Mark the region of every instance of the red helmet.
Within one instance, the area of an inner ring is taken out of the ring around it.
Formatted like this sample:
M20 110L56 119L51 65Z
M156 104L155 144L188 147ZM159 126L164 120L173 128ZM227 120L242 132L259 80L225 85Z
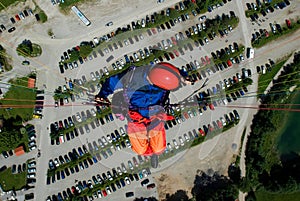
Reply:
M161 88L168 90L172 90L177 89L180 85L180 74L178 68L171 64L169 63L163 62L155 65L150 71L148 76L150 81L155 85Z

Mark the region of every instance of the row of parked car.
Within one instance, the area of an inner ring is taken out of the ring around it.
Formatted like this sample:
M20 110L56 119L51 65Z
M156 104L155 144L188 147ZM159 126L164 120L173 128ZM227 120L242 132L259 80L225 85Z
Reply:
M36 182L36 162L35 160L31 160L27 163L27 167L25 166L27 169L27 184L35 184ZM24 165L23 163L23 167L24 169Z
M200 17L199 19L204 22L198 23L188 28L185 32L187 37L188 37L199 34L203 31L206 32L207 28L207 27L211 26L210 24L210 20L206 20L206 17L204 16ZM227 36L233 29L231 25L227 25L227 27L223 27L223 28L218 30L219 33L221 37ZM213 31L209 33L207 33L208 38L212 41L218 35ZM218 15L217 15L216 19L220 20L219 21L226 18L226 19L230 19L230 15L227 15L223 13L222 16ZM204 36L203 41L207 44L209 43L207 38L205 37ZM202 47L204 45L203 42L201 43ZM234 14L233 16L235 16Z
M240 119L240 117L237 111L238 110L233 110L233 112L231 112L228 114L224 114L224 117L219 117L221 118L217 120L212 122L212 123L207 125L203 125L203 128L198 128L198 133L194 128L193 130L183 134L183 135L178 137L178 142L176 139L172 139L173 146L170 142L166 144L168 145L167 146L165 152L166 153L167 153L173 150L174 148L177 149L181 146L184 146L186 141L187 142L192 141L200 136L204 136L203 137L216 130L219 130L223 128L223 126L225 126L230 123L232 123Z
M78 137L79 133L83 136L84 132L83 128L85 129L86 133L90 133L90 128L88 124L83 125L76 128L73 126L77 123L84 121L88 120L87 119L95 117L97 113L101 114L103 107L101 110L100 106L96 106L96 109L93 108L89 110L78 112L74 115L68 117L63 120L60 120L50 124L50 134L53 133L51 134L57 135L56 142L57 146L65 141L65 137L66 138L68 142L69 140L75 138L73 137ZM114 118L112 113L110 113L101 118L102 117L95 118L95 121L90 122L90 124L93 130L101 125L99 124L103 125L110 122L114 121L115 118ZM75 128L69 131L71 132L66 133L66 135L59 135L59 133L63 133L63 130L71 128L71 126ZM51 139L51 144L54 145L55 143L55 139Z
M79 171L81 169L88 168L89 166L88 164L92 165L94 161L96 163L102 159L102 157L106 159L113 154L112 150L116 151L122 148L130 148L131 146L130 142L127 138L124 143L124 141L120 141L121 137L125 137L126 133L123 127L120 127L120 133L117 129L111 134L98 139L98 145L96 141L87 144L88 150L84 144L82 147L78 147L78 152L74 149L68 153L70 155L59 156L59 157L49 161L49 166L50 170L54 170L61 165L69 162L74 159L75 160L87 153L89 153L93 155L92 159L88 158L74 166L74 168L69 168L72 174ZM70 175L68 167L64 170L60 171L56 176L58 181L60 178L65 179L65 173L68 177ZM107 145L113 143L111 142L115 142L115 145L113 145L109 148L104 149ZM55 182L55 174L53 179L52 177L52 182ZM50 184L50 178L48 178L47 184ZM130 164L129 162L129 167L131 167ZM103 156L100 156L100 152L101 154Z
M259 31L254 32L252 35L251 42L254 42L262 38L268 38L269 36L269 32L265 29L259 29ZM281 34L283 30L281 25L277 23L269 23L270 29L271 27L271 32L274 34ZM287 27L289 28L293 27L292 26L291 20L287 19L285 21Z
M266 74L268 70L268 72L270 72L274 66L275 64L275 62L271 59L270 58L268 63L265 63L265 65L262 64L261 66L256 66L257 73L260 74Z
M291 4L290 3L289 0L284 0L280 2L273 5L269 4L271 3L271 0L266 0L268 1L261 2L261 0L256 0L256 3L246 3L247 8L248 10L252 10L256 11L260 10L260 13L264 16L266 16L268 12L269 13L273 13L274 11L274 9L282 9L286 7ZM258 19L259 18L257 14L258 13L254 13L250 15L251 20L254 21Z
M79 196L83 190L89 189L91 195L85 195L82 200L93 200L99 198L105 197L113 192L115 192L119 189L126 186L131 184L131 182L138 181L151 174L150 170L151 169L147 168L142 170L139 174L133 173L135 174L127 174L127 176L122 176L123 172L118 172L114 169L112 169L112 173L108 170L106 174L102 172L102 176L99 174L92 176L92 179L80 181L78 181L76 185L66 189L56 195L48 196L47 200L60 200L67 199L70 197ZM141 181L141 186L146 186L148 190L155 187L154 183L149 184L149 179L145 178L145 179ZM103 188L98 188L101 184L106 186ZM126 193L125 197L131 197L130 195ZM105 185L109 180L110 184Z
M44 95L39 94L36 96L35 107L33 113L33 118L42 118L43 114L42 116L44 101Z
M35 127L32 125L28 127L27 126L26 131L28 135L28 146L30 151L37 149L36 140L36 136L37 138L36 134Z
M237 73L236 75L231 78L222 80L217 84L211 88L209 88L205 91L200 92L191 99L191 102L199 103L199 106L196 110L196 107L192 107L185 112L182 112L182 116L178 116L173 120L165 122L165 129L168 129L179 124L187 119L197 116L197 114L202 115L204 110L205 112L208 108L214 110L216 106L222 104L226 105L233 100L237 100L238 98L245 95L248 91L247 86L242 86L242 88L236 90L231 92L224 97L219 97L218 94L223 90L241 81L246 78L251 77L252 74L250 69L242 68L242 74ZM185 108L184 102L181 106L173 107L173 110L178 112L183 111Z
M119 27L116 32L120 31L124 32L125 31L133 30L135 29L137 25L139 25L143 27L148 23L152 22L153 24L155 21L155 16L159 14L155 13L154 14L150 16L146 16L146 19L139 20L136 22L131 22L131 27L128 23L127 27L121 28ZM93 41L86 42L80 43L82 44L89 45L93 48L97 46L100 42L109 40L116 34L113 32L111 33L103 36L99 38L95 37ZM165 26L169 29L173 26L178 22L184 21L189 18L189 16L186 12L186 14L173 20L174 19L170 19L170 25L168 21ZM69 68L73 69L73 65L75 68L79 66L76 60L75 62L67 64L67 63L60 63L59 67L62 74L63 72ZM78 51L80 50L80 46L76 46L75 48L69 49L66 52L65 51L61 57L61 61L63 62L65 60L69 59L71 54L72 54L72 51ZM118 41L112 45L108 45L108 48L104 48L104 53L109 53L109 49L112 53L113 49L113 48L118 49L117 43L120 47L124 47L121 41ZM128 40L132 45L134 43L132 39L133 38L137 41L136 42L143 39L144 38L142 34L138 35L140 36L135 35L134 37L129 37L130 38L124 40L124 43L126 46L129 45ZM188 4L189 2L181 2L177 5L175 5L175 10L177 6L179 11L180 10L185 9L185 8L184 4ZM161 30L165 30L165 27L162 23L162 25L152 29L153 33L156 34L156 28L159 33ZM97 57L97 55L96 51L93 51L89 58L91 61L94 57L92 56ZM88 58L81 58L80 56L79 61L81 64L85 61L88 61ZM200 13L200 10L195 9L197 10L191 13L195 16ZM99 55L104 56L103 52L99 49L98 48ZM150 30L147 30L147 31L150 37L152 34ZM166 14L167 16L170 10L168 9L167 9ZM165 15L165 11L162 11L161 15Z

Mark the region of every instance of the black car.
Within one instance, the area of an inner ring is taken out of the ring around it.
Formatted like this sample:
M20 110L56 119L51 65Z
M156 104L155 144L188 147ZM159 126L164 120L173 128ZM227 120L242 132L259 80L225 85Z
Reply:
M28 193L30 194L25 194L25 200L29 200L34 199L34 193Z
M139 181L139 177L136 173L132 175L134 176L134 177L136 181Z
M233 110L234 116L235 114L235 119L239 119L240 117L237 111L238 110Z
M116 188L113 182L111 185L111 188L114 193L116 190Z
M146 186L149 182L149 179L144 179L141 183L142 186Z
M28 12L26 11L28 10L24 10L23 12L26 17L29 16Z
M119 180L115 181L115 183L118 189L122 188L121 187L121 185L119 181L117 181Z
M22 166L23 165L19 164L17 169L18 173L21 173L22 171Z
M87 168L89 167L87 160L85 160L83 161L85 168Z
M52 178L48 177L47 178L46 184L49 185L50 185L51 181L51 179Z
M40 17L39 14L35 14L35 17L37 21L40 21Z
M12 170L12 174L16 173L16 169L17 167L14 163L12 166L11 172Z
M224 116L226 121L228 122L226 123L230 123L231 121L228 115L226 114Z
M127 197L133 197L134 195L134 193L132 192L126 192L125 195Z
M6 29L6 28L2 23L0 26L3 31L7 30Z
M229 114L229 115L232 122L236 121L235 120L235 117L231 111Z
M69 176L70 174L69 169L67 167L65 170L66 175Z
M10 19L13 24L16 22L14 18L12 16Z
M9 156L7 152L5 151L3 151L2 154L4 158L8 158Z

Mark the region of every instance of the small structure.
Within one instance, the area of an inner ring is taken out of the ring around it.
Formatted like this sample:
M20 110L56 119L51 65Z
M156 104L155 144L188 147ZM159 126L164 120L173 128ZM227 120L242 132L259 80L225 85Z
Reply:
M31 78L29 78L28 81L28 88L34 88L35 86L35 79Z
M25 153L24 148L23 146L20 146L14 149L14 151L15 155L18 156L23 155Z

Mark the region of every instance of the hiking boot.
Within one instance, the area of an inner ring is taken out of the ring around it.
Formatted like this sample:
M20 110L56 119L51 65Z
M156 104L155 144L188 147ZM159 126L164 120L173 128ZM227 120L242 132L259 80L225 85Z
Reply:
M151 156L151 165L153 168L157 168L158 166L158 155L154 154Z

